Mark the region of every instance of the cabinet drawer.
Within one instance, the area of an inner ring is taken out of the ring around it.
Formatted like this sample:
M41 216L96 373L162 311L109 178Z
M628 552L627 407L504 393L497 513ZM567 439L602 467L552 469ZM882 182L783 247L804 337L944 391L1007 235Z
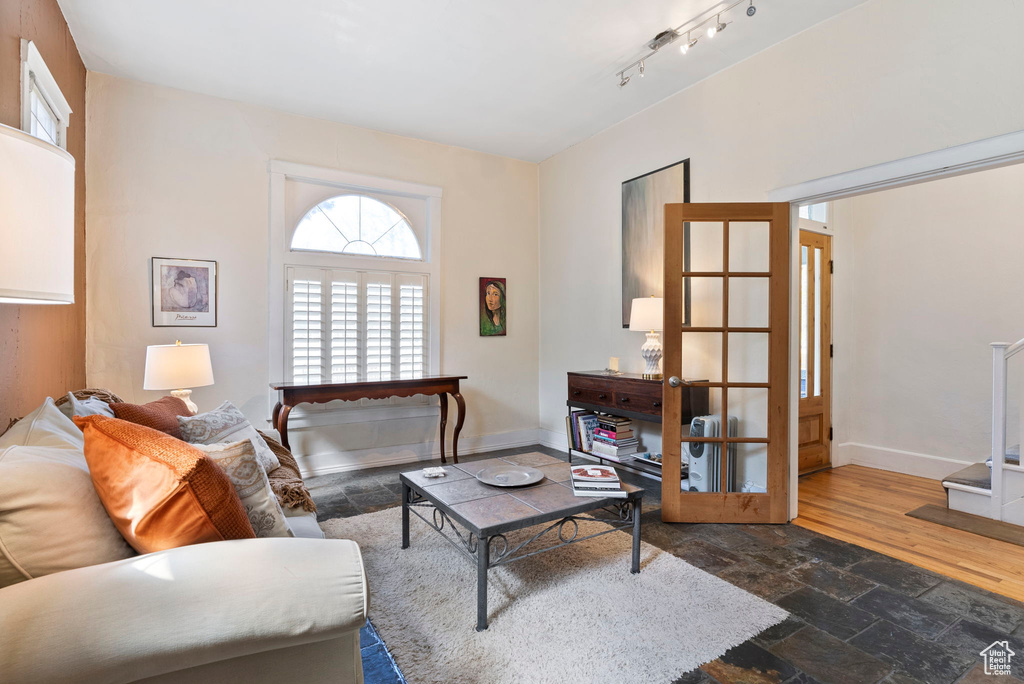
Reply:
M610 390L604 389L596 389L577 386L570 384L568 394L568 398L573 401L606 406L610 407L614 406L613 394Z
M631 388L627 390L615 391L614 396L614 404L616 408L653 415L661 415L662 395L659 387L648 388Z

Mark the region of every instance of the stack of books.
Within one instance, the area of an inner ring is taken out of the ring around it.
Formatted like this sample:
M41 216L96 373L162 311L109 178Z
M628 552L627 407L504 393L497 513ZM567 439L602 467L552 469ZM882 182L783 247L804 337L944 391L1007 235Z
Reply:
M639 441L632 429L632 423L630 419L617 416L598 414L597 419L597 424L593 432L592 444L590 451L594 454L607 459L617 461L627 460L634 454L640 451Z
M598 465L580 465L571 467L571 482L574 495L582 497L604 497L625 498L627 494L622 485L614 468Z
M591 451L594 439L594 433L598 426L599 416L591 412L583 410L572 411L566 419L567 433L570 447L578 451L587 452Z

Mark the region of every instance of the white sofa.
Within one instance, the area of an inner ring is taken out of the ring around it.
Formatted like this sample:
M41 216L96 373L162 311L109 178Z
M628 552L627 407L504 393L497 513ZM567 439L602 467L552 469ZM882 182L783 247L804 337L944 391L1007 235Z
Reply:
M81 474L72 431L45 425L47 419L56 423L50 401L29 440L27 432L0 437L0 680L6 683L89 682L323 682L362 683L359 632L367 617L368 588L358 545L352 541L302 537L323 536L311 515L293 510L287 520L297 537L227 541L189 546L135 556L115 532L99 526L104 514L86 473ZM121 559L76 567L69 556L90 558L91 549L113 549ZM43 445L27 448L18 443L20 437Z

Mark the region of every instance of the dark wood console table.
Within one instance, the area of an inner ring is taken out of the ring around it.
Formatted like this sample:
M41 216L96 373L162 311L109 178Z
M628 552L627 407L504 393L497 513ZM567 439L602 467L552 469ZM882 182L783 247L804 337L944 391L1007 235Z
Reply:
M453 437L452 451L454 463L458 463L457 448L459 435L464 424L465 412L465 403L460 391L459 382L468 376L447 376L437 375L411 379L312 384L285 382L270 383L270 387L279 392L279 400L274 408L272 419L273 427L280 433L283 446L290 449L287 426L289 413L297 405L303 403L325 403L336 400L378 399L392 397L410 397L418 394L439 396L440 404L440 444L441 462L446 463L445 440L448 412L448 393L454 398L458 411Z
M568 387L566 404L570 412L574 408L626 417L632 419L662 423L662 402L663 380L645 378L639 374L624 373L612 374L608 371L582 371L567 373ZM710 393L708 387L687 387L682 386L682 423L687 424L696 416L709 414ZM660 468L640 463L628 463L627 467L660 477ZM602 459L600 455L581 452ZM570 447L570 455L576 450Z

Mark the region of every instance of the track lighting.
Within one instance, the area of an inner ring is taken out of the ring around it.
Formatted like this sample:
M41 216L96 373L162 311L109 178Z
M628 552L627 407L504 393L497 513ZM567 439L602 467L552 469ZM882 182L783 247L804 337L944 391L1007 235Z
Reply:
M690 32L687 32L686 42L680 46L680 52L685 55L693 46L697 44L698 39L690 39Z
M709 39L714 37L718 33L726 29L727 24L720 21L720 14L716 18L716 23L707 29L707 36Z
M684 55L697 44L699 38L692 38L692 32L699 31L706 26L706 35L709 40L727 28L730 21L723 21L722 17L744 2L749 2L745 12L748 17L753 17L757 11L752 0L736 0L723 9L719 6L712 7L677 27L663 30L645 45L647 52L615 74L620 77L619 88L624 87L630 80L631 74L636 73L642 78L645 76L646 60L654 55L667 45L674 42L685 34L685 41L680 46L680 53Z

